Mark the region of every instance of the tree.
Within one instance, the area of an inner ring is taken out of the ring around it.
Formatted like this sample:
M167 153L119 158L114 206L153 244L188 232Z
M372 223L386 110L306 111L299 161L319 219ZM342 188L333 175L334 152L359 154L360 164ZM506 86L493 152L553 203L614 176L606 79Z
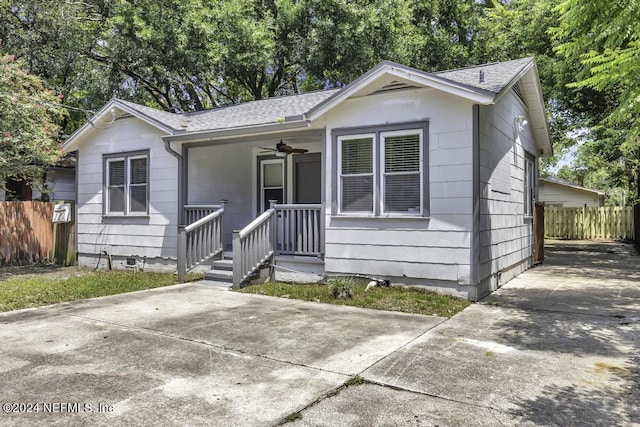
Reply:
M5 188L7 178L35 183L40 181L47 167L56 163L61 154L58 144L60 133L60 123L65 116L65 111L60 105L60 98L44 88L42 81L36 76L29 74L23 70L24 65L17 62L13 56L0 53L0 188Z
M569 87L578 90L592 89L599 92L607 102L600 105L602 114L592 127L593 141L590 154L596 158L605 159L605 166L620 184L635 187L637 199L640 200L640 84L640 25L640 2L633 0L625 2L608 2L606 8L596 2L581 0L566 0L557 7L561 14L560 25L556 32L556 37L561 42L556 50L567 61L579 61L582 67L581 72Z

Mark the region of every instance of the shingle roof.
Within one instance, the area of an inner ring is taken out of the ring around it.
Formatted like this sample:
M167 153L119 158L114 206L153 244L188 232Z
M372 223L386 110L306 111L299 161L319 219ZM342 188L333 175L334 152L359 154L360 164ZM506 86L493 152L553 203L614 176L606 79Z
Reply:
M196 132L217 129L222 129L282 122L287 118L300 117L314 107L336 93L339 89L327 90L247 102L235 105L197 112L178 114L163 111L122 100L118 101L146 116L177 131Z
M496 63L485 64L453 70L449 70L435 73L438 77L445 78L454 82L468 86L492 92L497 94L520 74L525 67L533 62L535 58L530 57L520 59ZM482 71L484 81L480 82L480 75Z
M149 118L176 130L181 129L181 126L183 119L182 115L177 114L138 104L128 101L117 99L116 101L128 107Z
M600 195L605 195L606 193L600 190L592 189L579 185L569 181L565 180L552 176L548 176L546 177L540 177L539 180L545 182L561 185L573 188L580 190L596 193Z
M325 90L248 102L199 112L176 114L118 99L113 100L130 110L145 117L160 126L172 130L172 134L186 134L274 124L305 119L305 115L314 109L324 104L343 90L359 82L357 80L345 88ZM534 63L532 57L498 63L494 63L434 73L428 73L386 61L381 63L370 72L386 67L403 67L423 76L432 76L448 82L453 86L463 86L473 91L497 94L521 74L529 64ZM483 74L483 82L480 81L480 70Z

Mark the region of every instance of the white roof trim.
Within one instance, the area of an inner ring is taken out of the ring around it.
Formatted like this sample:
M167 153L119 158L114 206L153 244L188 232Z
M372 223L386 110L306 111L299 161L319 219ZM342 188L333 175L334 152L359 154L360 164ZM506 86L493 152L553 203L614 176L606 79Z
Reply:
M540 177L539 180L544 182L550 184L571 188L577 190L596 194L600 196L604 196L607 194L604 192L599 190L591 189L575 184L567 182L561 182L551 179L544 177Z
M481 89L471 88L437 76L432 74L425 73L415 69L397 64L388 62L384 62L379 65L352 82L343 89L312 109L307 114L307 119L312 121L321 116L357 92L385 75L390 75L423 87L429 87L464 98L476 103L486 105L494 103L494 97L493 93Z
M179 142L187 143L198 142L223 138L248 136L258 134L264 134L292 130L306 129L310 127L310 122L307 120L299 120L280 123L270 123L219 129L161 136L164 141Z
M62 145L63 152L68 152L75 151L78 140L82 138L83 135L92 130L100 130L99 128L95 127L94 122L103 118L113 109L116 108L139 119L148 124L168 134L172 135L176 133L174 129L151 118L141 112L122 103L117 99L112 99L104 106L80 128L73 133L70 137L66 139Z

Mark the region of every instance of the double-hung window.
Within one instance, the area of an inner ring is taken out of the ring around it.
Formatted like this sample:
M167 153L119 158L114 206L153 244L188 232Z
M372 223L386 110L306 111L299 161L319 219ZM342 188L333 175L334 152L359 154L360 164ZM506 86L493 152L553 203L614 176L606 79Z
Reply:
M525 154L524 171L524 213L525 217L533 217L533 208L535 201L535 168L534 157L527 153Z
M370 216L428 216L427 202L426 163L425 159L427 128L426 122L419 124L382 126L361 133L356 130L336 131L335 142L337 157L337 176L335 189L337 197L337 213Z
M149 182L148 177L148 151L105 156L105 186L104 209L106 215L146 215L148 211Z
M341 212L348 212L373 213L374 187L374 145L375 135L353 135L355 136L345 137L340 139L341 162L340 173L341 203Z

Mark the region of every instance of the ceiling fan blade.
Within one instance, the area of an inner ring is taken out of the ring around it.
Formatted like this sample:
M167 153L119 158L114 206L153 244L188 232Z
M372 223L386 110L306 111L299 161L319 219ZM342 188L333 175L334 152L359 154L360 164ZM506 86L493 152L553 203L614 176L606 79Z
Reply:
M290 153L301 154L307 153L309 151L308 149L292 148L290 152Z

